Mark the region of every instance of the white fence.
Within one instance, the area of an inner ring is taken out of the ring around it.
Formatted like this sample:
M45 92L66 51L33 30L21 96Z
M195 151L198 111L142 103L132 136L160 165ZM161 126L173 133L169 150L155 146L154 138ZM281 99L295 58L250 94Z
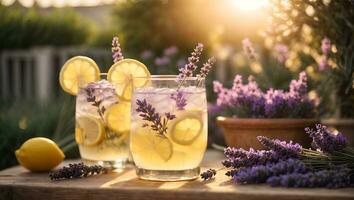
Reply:
M0 51L0 97L2 100L37 99L41 101L45 101L57 94L59 87L58 77L60 69L66 60L75 55L83 55L91 57L97 62L99 66L105 68L112 64L111 55L108 50L88 48L79 48L67 47L63 48L43 47L34 48L23 50L12 50Z

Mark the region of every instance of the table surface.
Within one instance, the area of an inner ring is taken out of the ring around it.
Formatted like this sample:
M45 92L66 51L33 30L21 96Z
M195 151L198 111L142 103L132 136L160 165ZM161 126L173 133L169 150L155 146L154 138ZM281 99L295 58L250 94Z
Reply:
M171 199L188 200L186 199L201 200L215 199L226 200L264 200L273 199L280 200L284 199L288 200L293 199L303 200L308 199L329 199L334 200L349 199L354 200L354 188L336 189L299 189L273 188L266 185L235 185L230 179L224 175L225 171L219 171L215 179L207 181L203 181L199 179L192 181L168 182L157 182L141 180L137 178L133 167L128 167L124 170L87 178L58 181L51 181L48 176L48 173L31 173L19 166L0 171L0 200L24 199L29 200L43 199L48 200L54 199L73 200L83 199L92 200L106 200L110 199L133 200L137 199L148 200L160 199L159 200ZM207 151L202 166L202 170L212 167L219 167L221 166L219 161L223 159L222 153L215 151ZM62 163L74 162L73 160Z

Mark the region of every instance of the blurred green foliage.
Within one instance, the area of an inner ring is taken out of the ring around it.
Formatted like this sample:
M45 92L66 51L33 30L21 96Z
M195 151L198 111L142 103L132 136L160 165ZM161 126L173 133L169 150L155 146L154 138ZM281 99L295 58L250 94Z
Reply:
M59 9L49 14L41 14L34 8L25 11L6 7L0 5L0 49L24 48L37 45L53 45L57 46L68 45L79 45L85 43L89 39L90 33L90 24L69 8L63 9Z
M1 157L0 162L0 169L2 169L17 164L14 153L14 151L20 147L23 142L32 137L46 137L53 140L64 150L66 157L74 157L78 156L78 150L76 147L73 136L74 136L74 114L75 102L73 97L67 95L63 95L57 99L53 99L46 104L42 104L37 101L18 101L10 103L8 102L1 102L0 111L0 153Z

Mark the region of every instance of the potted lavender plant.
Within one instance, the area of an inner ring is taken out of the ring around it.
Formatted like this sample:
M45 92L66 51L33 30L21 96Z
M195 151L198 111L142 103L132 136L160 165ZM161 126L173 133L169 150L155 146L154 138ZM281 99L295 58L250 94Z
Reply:
M305 146L310 146L310 140L307 135L303 132L304 128L316 123L315 114L315 107L313 101L308 98L307 91L307 76L305 72L300 72L298 80L292 80L289 86L289 91L277 90L270 88L264 93L259 87L251 75L248 79L248 83L244 84L240 75L236 75L231 89L225 88L219 81L214 81L214 91L217 95L217 105L221 107L226 115L217 117L217 123L223 130L226 143L230 146L247 149L251 147L257 149L263 148L258 142L256 138L259 134L271 138L276 138L287 141L291 140Z

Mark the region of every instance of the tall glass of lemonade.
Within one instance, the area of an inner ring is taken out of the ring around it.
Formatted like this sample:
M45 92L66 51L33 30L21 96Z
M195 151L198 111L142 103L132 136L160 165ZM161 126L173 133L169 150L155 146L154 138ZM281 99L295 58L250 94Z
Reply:
M199 167L206 149L207 143L207 104L204 80L196 77L190 77L185 79L182 86L177 80L176 76L163 75L157 76L134 78L136 82L147 82L141 87L134 87L133 94L131 100L132 109L131 122L130 149L135 163L137 175L142 179L164 181L188 180L197 178L199 175Z

